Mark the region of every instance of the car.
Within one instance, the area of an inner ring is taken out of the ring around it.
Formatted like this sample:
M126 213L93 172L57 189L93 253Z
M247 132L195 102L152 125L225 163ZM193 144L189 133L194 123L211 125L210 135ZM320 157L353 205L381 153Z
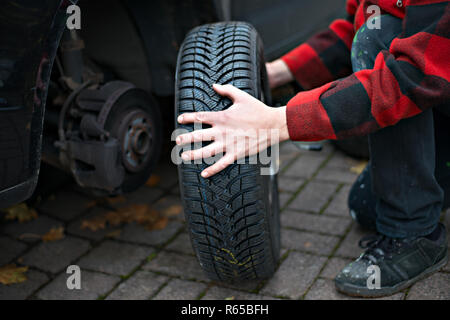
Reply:
M37 183L41 160L70 174L79 186L99 195L116 195L133 191L143 185L153 172L161 154L167 152L172 132L175 128L174 116L187 111L212 110L208 104L214 103L214 111L229 107L230 101L214 98L211 86L214 81L234 84L268 103L272 100L265 72L265 61L273 60L296 46L333 19L344 14L344 1L324 0L320 2L281 0L260 0L248 1L226 0L147 1L129 0L66 1L54 0L4 0L0 5L0 209L29 198ZM271 175L259 175L260 166L250 164L237 164L207 181L199 176L203 164L179 164L180 187L192 243L201 265L209 277L221 281L231 281L270 277L277 265L280 247L279 212L277 178L271 162L268 169ZM286 96L276 97L279 105Z

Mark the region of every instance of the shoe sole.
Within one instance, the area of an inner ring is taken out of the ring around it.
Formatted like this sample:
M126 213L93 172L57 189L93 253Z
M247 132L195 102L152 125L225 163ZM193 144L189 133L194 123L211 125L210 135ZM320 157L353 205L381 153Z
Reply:
M338 291L347 295L355 297L374 298L388 296L392 295L396 293L409 287L418 281L423 279L438 271L446 265L448 261L448 255L446 251L446 255L439 262L432 266L427 269L417 276L411 279L402 282L394 286L385 288L375 289L370 289L362 287L346 284L335 282L335 286Z

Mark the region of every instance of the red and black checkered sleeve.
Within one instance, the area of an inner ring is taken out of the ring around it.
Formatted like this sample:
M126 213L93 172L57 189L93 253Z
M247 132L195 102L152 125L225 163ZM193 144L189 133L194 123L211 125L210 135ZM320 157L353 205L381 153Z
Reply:
M348 15L346 19L339 19L332 22L328 29L313 36L306 42L289 52L281 58L287 65L293 75L302 88L306 90L312 89L334 80L347 76L352 72L351 68L350 51L353 38L355 34L354 29L353 22L357 6L357 0L348 0L346 9Z
M301 92L288 102L286 112L289 135L292 140L305 141L315 141L325 139L338 139L367 134L384 127L392 125L403 119L416 115L428 108L450 108L450 3L446 1L427 0L423 1L411 0L406 12L402 33L392 41L389 51L381 51L376 58L374 68L357 72L347 77L331 82L313 90Z

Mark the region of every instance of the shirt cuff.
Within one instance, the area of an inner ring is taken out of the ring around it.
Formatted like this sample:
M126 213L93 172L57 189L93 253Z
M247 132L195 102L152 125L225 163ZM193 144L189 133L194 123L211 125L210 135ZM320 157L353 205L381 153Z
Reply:
M330 120L327 113L320 100L321 95L331 87L333 83L328 83L328 84L313 90L301 92L289 101L286 108L286 116L289 135L291 140L298 141L318 141L328 139L337 139Z

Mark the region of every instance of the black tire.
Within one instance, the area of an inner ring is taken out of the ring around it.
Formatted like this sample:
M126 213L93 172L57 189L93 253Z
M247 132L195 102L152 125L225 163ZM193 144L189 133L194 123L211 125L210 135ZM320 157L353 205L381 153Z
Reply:
M273 274L278 262L280 251L280 232L277 175L260 175L261 165L251 164L234 164L218 174L208 179L201 178L200 172L207 166L204 161L202 164L180 164L178 168L179 172L181 193L192 244L201 266L210 279L227 282L269 278ZM175 117L185 112L204 111L220 111L232 105L231 101L216 94L212 88L213 83L231 84L256 97L264 98L267 103L270 99L270 92L267 85L262 43L255 29L247 23L230 22L206 25L193 29L187 36L181 47L178 58L176 80ZM183 126L176 124L177 128L182 128L192 131L193 125Z

